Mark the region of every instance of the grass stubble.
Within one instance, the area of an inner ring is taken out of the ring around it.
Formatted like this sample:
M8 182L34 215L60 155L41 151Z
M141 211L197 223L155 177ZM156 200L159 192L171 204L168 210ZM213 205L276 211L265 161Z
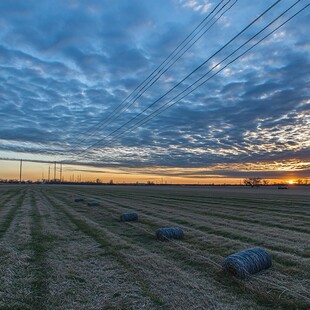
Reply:
M30 227L30 193L24 190L17 190L15 199L9 201L1 207L7 209L5 214L1 220L0 239L1 258L0 259L0 309L30 309L28 302L28 298L31 294L31 285L32 279L29 272L31 253L29 246L31 238Z
M111 254L111 250L102 236L98 235L96 231L88 227L84 222L79 219L71 217L64 208L60 208L51 198L43 194L41 196L42 202L49 212L49 216L47 226L50 233L57 235L59 239L55 244L47 260L52 271L49 279L50 296L49 301L50 309L66 309L72 307L75 309L136 309L143 308L152 309L152 302L149 297L144 297L143 291L134 281L130 281L130 275Z
M91 196L87 193L88 197L99 199L101 194L102 207L88 209L87 215L93 214L93 218L101 219L101 224L106 225L102 219L110 216L104 213L106 209L114 210L118 214L131 208L136 211L141 211L142 219L137 227L141 226L141 222L149 224L149 228L154 230L161 223L176 226L179 217L186 224L184 228L187 232L186 245L187 247L196 249L197 257L210 256L219 262L224 256L247 247L259 245L265 246L271 251L274 258L274 268L264 273L256 279L241 282L232 278L235 285L229 286L230 292L241 286L242 296L247 295L256 300L258 304L264 307L309 309L309 262L307 248L309 244L309 235L305 233L299 233L287 226L286 230L276 227L266 232L263 220L262 226L240 225L238 220L227 227L225 219L222 223L217 223L213 229L206 229L202 223L208 223L208 218L203 218L191 216L192 205L187 204L188 213L184 214L177 208L171 208L166 204L162 205L155 200L153 205L147 194L145 194L144 206L134 199L125 201L123 196L117 199L117 195L113 195L113 201L109 196L110 192L102 190L100 194L94 192ZM299 210L299 201L301 201L301 208L306 214L309 210L309 205L305 205L306 197L290 197L291 201L296 201L291 211ZM280 196L277 204L278 195L273 195L268 198L273 203L267 204L271 207L280 208L286 199ZM220 272L217 278L224 284L233 282L228 277ZM192 264L192 258L188 259L191 251L185 255L181 252L175 255ZM238 205L239 194L234 197L229 197L228 205L232 203ZM298 221L308 221L307 217L300 215ZM247 197L247 205L240 205L240 210L244 210L250 202ZM270 221L270 214L266 211L265 217ZM254 238L247 236L252 229ZM201 259L198 259L197 268L201 267ZM192 233L192 227L197 227L196 232ZM158 200L162 199L161 193L158 193ZM259 202L256 196L253 204ZM304 295L308 299L302 299L300 295ZM210 247L210 239L214 241ZM182 199L182 196L178 195L178 199ZM77 210L82 205L77 205ZM224 204L221 209L226 209ZM204 204L200 208L205 209ZM134 197L139 196L134 193ZM203 252L198 250L202 248Z
M261 199L259 194L240 193L177 188L101 187L38 186L9 188L0 198L0 212L1 216L0 241L2 253L0 264L1 279L0 288L0 309L7 309L304 309L309 309L309 299L300 298L299 294L309 297L309 215L310 207L306 196L267 194ZM258 245L262 246L272 253L274 265L271 269L249 279L241 281L225 274L210 264L209 260L221 263L223 257L244 248ZM182 226L187 235L183 241L169 242L157 242L153 235L156 229L165 226ZM141 219L136 223L120 223L118 219L121 213L130 210L138 211ZM101 205L95 208L73 202L73 196L82 195L86 198L99 200Z

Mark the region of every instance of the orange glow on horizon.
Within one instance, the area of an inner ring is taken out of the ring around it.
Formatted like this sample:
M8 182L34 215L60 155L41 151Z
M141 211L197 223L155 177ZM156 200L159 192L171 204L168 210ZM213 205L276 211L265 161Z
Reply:
M226 168L221 166L213 166L202 168L167 168L163 167L141 168L100 168L85 166L80 166L64 165L62 171L62 180L66 182L96 182L97 179L100 183L109 183L112 179L114 184L133 183L146 183L151 182L155 184L187 184L200 185L207 184L222 185L226 184L239 185L243 185L243 181L249 174L250 169L244 170L239 164L235 166L230 165L231 171L238 171L239 177L221 175L217 173L217 169L222 170ZM53 163L49 164L39 163L23 162L22 171L22 180L25 181L29 180L33 181L54 180L54 167ZM19 173L20 163L17 161L0 161L0 179L4 179L19 180ZM295 172L294 178L290 178L291 172L288 172L286 176L275 178L271 178L267 179L270 185L278 183L285 183L291 185L297 184L297 177ZM55 173L56 179L60 179L60 168L58 164ZM253 169L253 175L262 171ZM242 171L246 171L245 176L240 176ZM204 175L201 172L207 171L208 174ZM266 167L266 172L270 171Z

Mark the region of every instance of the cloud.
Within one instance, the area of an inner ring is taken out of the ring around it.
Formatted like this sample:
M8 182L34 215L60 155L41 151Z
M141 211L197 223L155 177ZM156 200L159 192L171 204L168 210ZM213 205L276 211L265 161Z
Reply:
M61 159L100 166L105 162L114 167L137 169L151 167L160 167L184 169L197 169L224 164L237 165L249 162L287 161L291 158L305 162L309 156L309 107L310 103L309 76L309 12L305 11L275 34L159 116L132 131L131 126L171 100L202 76L215 64L223 59L243 42L262 27L263 23L278 15L284 8L284 4L279 5L267 16L217 55L164 98L161 97L243 28L252 19L267 7L267 3L254 3L250 10L239 3L225 14L225 18L218 21L203 38L192 47L157 81L150 79L151 88L142 83L143 90L129 95L173 50L215 5L215 1L164 1L148 2L134 1L128 2L94 1L87 2L69 0L57 3L53 1L16 1L0 3L2 14L0 21L0 102L0 138L2 142L0 151L26 152L38 156L53 156L58 153ZM238 176L236 170L220 169L212 175ZM127 125L128 121L153 103L153 107ZM128 95L128 105L121 105Z
M212 5L209 1L205 0L180 0L181 3L184 8L190 8L194 10L195 11L200 11L201 13L205 13L209 10Z

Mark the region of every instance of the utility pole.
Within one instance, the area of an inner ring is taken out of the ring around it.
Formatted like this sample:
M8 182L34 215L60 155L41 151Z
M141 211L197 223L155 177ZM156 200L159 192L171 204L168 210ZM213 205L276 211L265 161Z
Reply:
M60 163L60 184L62 181L62 163Z
M54 163L54 182L56 182L56 160Z
M22 177L22 160L20 160L20 182L19 182L21 185Z

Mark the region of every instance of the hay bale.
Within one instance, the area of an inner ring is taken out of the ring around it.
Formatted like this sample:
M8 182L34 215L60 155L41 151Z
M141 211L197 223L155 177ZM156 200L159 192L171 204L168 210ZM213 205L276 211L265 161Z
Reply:
M121 222L128 221L137 221L138 219L138 214L134 212L126 212L128 213L124 213L120 215L120 220Z
M84 202L84 198L76 198L75 197L74 202Z
M93 201L89 201L87 205L90 206L99 206L99 202L95 200L91 200Z
M182 239L184 236L183 230L182 229L177 227L172 227L174 228L161 228L157 229L156 234L156 238L159 240L164 241L170 239Z
M268 253L263 249L258 247L254 247L231 255L225 258L223 265L223 270L228 272L240 278L244 278L250 274L254 274L260 271L270 268L272 264L272 259L269 253Z

